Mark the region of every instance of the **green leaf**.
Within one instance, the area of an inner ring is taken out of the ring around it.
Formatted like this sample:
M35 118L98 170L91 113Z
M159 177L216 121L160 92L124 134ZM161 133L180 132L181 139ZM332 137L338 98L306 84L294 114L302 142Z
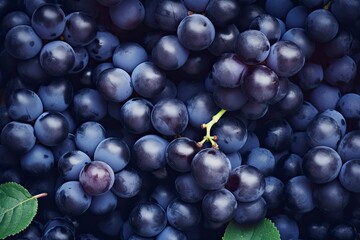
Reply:
M9 236L16 234L28 227L36 214L38 206L37 198L47 195L45 193L34 196L31 195L25 188L18 184L13 182L9 182L0 185L0 239L4 239Z
M223 240L280 240L280 236L279 232L273 223L268 219L264 219L264 220L259 223L260 224L246 226L248 225L240 225L238 224L234 221L230 222L226 229L225 233L222 239Z

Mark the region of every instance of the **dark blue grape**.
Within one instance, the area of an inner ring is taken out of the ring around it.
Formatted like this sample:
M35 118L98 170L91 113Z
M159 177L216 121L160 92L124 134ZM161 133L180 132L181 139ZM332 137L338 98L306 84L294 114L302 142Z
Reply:
M291 0L266 0L265 5L265 10L270 14L278 18L283 19L284 19L289 11L293 8L294 4Z
M193 97L199 93L204 92L205 88L204 83L201 81L191 81L183 80L178 83L177 84L177 94L176 98L184 102L188 101L189 99Z
M213 99L217 106L221 108L229 111L233 111L240 110L243 105L247 102L247 100L246 96L242 90L241 87L231 88L227 88L219 86L215 86L213 94Z
M285 196L287 204L287 207L294 212L303 213L309 212L314 209L315 205L313 197L313 186L309 180L304 176L296 176L288 181L285 186Z
M116 209L118 200L117 199L116 195L110 191L107 192L98 196L94 196L93 195L91 204L89 208L89 211L94 214L99 215L107 214L112 212Z
M135 196L140 192L142 185L142 179L138 173L138 172L132 169L128 168L129 169L124 169L121 171L115 174L115 181L111 191L119 197L124 198L131 198Z
M345 23L349 23L357 19L358 19L359 15L360 6L359 2L353 0L341 1L335 0L331 5L331 11L339 21Z
M151 171L159 169L165 166L166 162L165 155L166 148L168 144L166 140L156 135L145 135L137 140L134 145L132 149L132 157L134 162L141 170L146 171Z
M159 184L161 185L157 185L150 195L149 201L157 203L164 209L168 208L167 207L174 198L175 200L176 195L175 191L173 187L173 186L166 185L164 184Z
M13 92L9 97L7 101L7 111L10 118L17 121L30 122L36 119L43 111L43 105L41 100L37 94L32 91L28 89L18 89Z
M239 34L239 31L236 25L232 24L224 28L218 29L217 30L214 39L212 43L208 48L208 49L212 54L216 56L220 56L224 53L230 53L235 51L237 39Z
M47 240L58 240L71 239L75 239L75 227L73 223L67 218L62 218L58 217L48 221L45 225L43 230L44 234L42 238L40 239Z
M202 15L198 14L194 14L184 18L180 23L177 29L177 35L181 44L185 47L190 50L197 51L203 50L210 46L213 41L215 37L215 29L211 21L206 17Z
M159 234L166 226L167 221L165 212L163 208L159 205L155 203L141 203L136 206L131 212L129 218L129 222L134 232L141 236L148 237L153 237Z
M360 118L360 112L358 111L356 111L356 107L360 102L360 95L355 93L347 93L341 97L337 103L337 107L336 107L341 114L346 118Z
M187 172L191 170L191 164L192 160L195 155L199 150L199 149L195 141L185 137L175 138L172 142L170 142L166 149L166 160L168 165L175 170L179 172Z
M273 155L268 149L264 148L255 148L250 151L245 164L255 167L265 176L267 176L271 174L275 169L275 159Z
M358 237L357 231L356 231L355 227L349 224L341 224L334 226L331 230L330 228L328 234L329 236L328 240L348 240L357 239Z
M245 125L242 121L232 117L222 117L218 122L212 129L212 133L217 136L217 140L216 140L220 150L225 153L231 153L239 151L245 143L247 139L247 129Z
M105 62L106 63L101 63L96 66L96 67L92 69L91 78L91 82L95 84L96 84L98 80L101 73L106 70L114 67L113 63Z
M63 34L66 41L72 46L76 47L80 47L85 46L89 44L95 39L97 30L97 25L95 19L89 15L85 13L81 12L73 12L66 16L66 25Z
M258 64L264 61L268 57L270 50L270 45L269 41L265 35L261 31L255 30L248 30L241 33L238 37L236 42L235 51L239 56L244 63L253 65Z
M241 9L241 7L240 3L236 0L210 0L206 8L205 13L206 15L211 21L215 26L221 27L226 26L234 22L239 14Z
M112 58L114 66L121 68L126 71L130 74L139 64L145 62L148 58L147 54L145 50L142 46L137 43L131 42L127 43L124 43L118 46L115 50Z
M302 28L292 28L287 31L284 34L281 39L283 41L289 41L295 43L302 51L304 55L306 60L311 58L315 50L315 43L307 36L306 31Z
M280 25L276 18L268 14L260 14L260 15L253 19L250 24L249 28L253 30L258 30L264 34L270 43L271 44L273 44L279 40L281 36L281 32Z
M44 110L49 111L60 111L58 112L64 111L70 106L73 96L73 87L70 81L63 79L56 79L49 84L47 85L41 85L38 90L38 93L41 100L44 106Z
M75 116L78 120L82 122L87 121L98 121L104 118L106 114L106 102L98 91L93 89L87 88L83 88L77 92L74 96L73 100L72 109Z
M32 27L25 25L19 25L14 27L8 31L5 37L5 41L4 43L5 49L13 58L24 60L29 59L37 55L40 51L42 47L42 42L38 35L34 31Z
M339 86L348 85L352 83L356 75L357 71L357 67L355 62L352 58L348 56L344 56L344 57L336 59L330 62L329 66L325 69L324 74L324 80L328 83L335 86Z
M320 115L329 117L335 120L340 129L342 137L343 136L344 136L347 130L347 126L346 121L344 117L341 113L336 110L332 109L328 109L321 113Z
M256 120L262 118L267 112L269 108L268 104L248 101L245 105L244 104L240 110L242 115L243 116L249 120Z
M246 165L242 165L232 170L226 188L232 191L237 200L241 202L251 202L256 200L261 197L265 190L265 181L264 177L258 169L252 166Z
M152 50L152 59L155 64L162 69L167 70L173 70L178 69L184 65L189 56L189 51L179 42L178 38L174 35L168 35L161 38L155 45Z
M323 69L321 65L307 62L302 69L298 72L297 77L298 75L299 80L298 85L303 89L312 89L317 87L323 81L324 75Z
M14 11L7 13L3 18L1 22L1 28L3 32L6 32L12 28L19 25L30 25L30 20L29 16L25 13L21 11Z
M168 206L166 212L167 218L170 225L179 230L183 230L197 225L198 224L200 220L201 214L198 208L194 204L188 203L182 201L178 198L177 198L171 202Z
M68 123L69 129L69 133L74 133L76 129L77 125L77 123L76 123L74 118L71 114L70 111L65 111L61 112L67 121Z
M132 98L123 105L120 110L120 118L125 127L130 131L137 134L141 133L145 133L147 131L151 128L151 113L153 106L150 102L142 98Z
M81 125L80 125L76 131L75 136L75 141L77 148L85 153L89 156L92 157L94 154L95 150L99 143L105 139L105 130L102 125L96 122L86 122Z
M251 5L247 5L243 6L242 12L243 13L239 15L239 21L237 22L237 26L239 29L239 31L244 31L248 30L251 23L254 19L260 15L265 13L265 11L262 7L257 5L258 4L249 4Z
M290 125L286 120L282 119L277 119L275 120L271 120L265 123L263 128L262 133L264 137L262 141L263 145L267 148L271 150L277 151L284 150L289 146L291 139L292 133L292 129Z
M54 157L51 151L51 150L46 148L41 145L35 145L30 151L23 155L20 162L22 170L23 170L31 175L38 175L43 174L48 172L53 169L54 163Z
M53 4L43 4L35 10L32 16L31 20L31 24L35 31L42 39L51 40L58 38L63 32L65 28L65 15L63 11L60 7Z
M158 236L157 234L156 240L167 240L171 239L172 240L186 240L188 239L186 235L182 232L170 226L167 226Z
M317 42L323 43L328 42L334 38L337 34L339 29L339 25L338 22L334 16L331 12L325 9L317 9L312 12L307 16L305 24L305 29L307 33L308 36L313 40Z
M185 202L193 203L201 201L204 197L206 193L204 189L200 187L194 178L189 172L188 174L180 175L176 178L175 183L175 188L181 200Z
M294 131L304 131L312 120L313 120L318 113L318 110L310 103L306 101L305 100L303 104L301 107L298 111L293 114L289 120L289 122L291 126Z
M270 209L274 209L278 208L282 206L284 202L284 183L276 177L269 176L265 178L265 190L262 196L266 202L267 208Z
M271 68L279 77L289 77L294 75L299 72L304 65L305 61L304 55L301 49L295 43L288 41L279 41L272 45L270 51L269 56L267 59L267 66Z
M64 116L60 113L56 112L45 112L39 116L35 122L34 127L35 133L37 140L41 142L44 146L55 146L59 144L67 138L68 132L69 127L67 121Z
M92 161L85 165L80 172L79 176L79 180L84 190L87 194L91 196L95 196L103 194L110 190L112 188L115 179L113 170L107 163L100 161Z
M238 87L243 82L248 69L247 65L242 62L241 61L238 55L233 54L225 54L216 62L214 64L212 68L212 76L214 80L219 86L231 88Z
M360 192L360 188L358 184L357 184L360 179L358 172L360 168L360 160L358 159L354 159L347 161L342 167L339 176L340 183L341 183L343 187L349 191L354 192Z
M259 222L264 219L265 215L266 215L267 209L266 203L264 199L260 197L260 198L254 201L250 202L238 202L236 210L235 210L233 219L238 223L241 224L255 224Z
M72 47L67 43L63 41L53 41L48 43L41 49L40 56L40 63L43 68L49 75L56 76L62 76L68 73L72 70L75 63L75 53Z
M236 199L232 193L226 189L219 189L221 190L212 191L206 194L202 202L202 210L203 214L208 220L221 223L229 221L232 218L237 207L237 203Z
M360 141L360 131L356 130L355 131L351 131L344 135L339 144L338 147L337 151L341 158L343 162L345 162L352 159L356 159L360 158L360 153L359 155L358 149Z
M131 75L131 77L134 89L141 96L149 98L154 97L160 93L165 88L166 80L165 73L160 70L156 65L151 62L144 62L136 66Z
M340 29L336 37L332 40L330 42L326 43L323 50L326 56L334 58L339 58L344 56L348 54L350 51L353 40L353 37L351 33L345 30L341 29Z
M113 57L113 54L115 50L119 45L120 43L118 37L110 32L104 31L98 31L95 38L91 43L87 45L87 49L91 58L98 61L105 61Z
M181 20L187 16L187 10L182 1L170 0L162 0L155 4L156 6L154 10L153 16L158 28L167 31L175 32Z
M66 214L74 216L80 215L84 213L90 206L92 198L84 192L84 191L79 181L68 181L61 185L56 192L55 201L57 206L60 211Z
M280 214L273 216L271 219L274 223L280 234L281 239L288 240L294 239L298 239L299 237L299 228L297 222L293 219L287 216L282 214Z
M303 166L302 166L305 176L312 182L321 184L330 182L335 179L338 175L340 171L342 164L340 157L336 151L328 147L322 146L318 146L320 147L315 147L309 150L305 155L303 159Z
M64 180L68 181L72 180L74 181L78 181L80 172L85 165L90 163L91 159L83 152L78 150L73 150L66 153L65 153L59 158L57 163L59 174Z
M227 182L229 178L231 167L230 162L226 155L220 151L215 149L208 148L202 150L195 155L192 161L191 166L191 171L195 179L200 186L205 189L210 190L216 190L224 187Z
M299 110L303 103L304 98L303 93L299 86L289 81L288 84L288 89L286 95L279 101L274 105L278 111L280 111L283 115L287 115L292 114Z
M118 27L125 30L130 30L136 28L143 20L145 16L145 10L143 5L140 1L136 0L123 0L109 8L109 14L113 23Z
M121 229L124 223L120 211L113 211L103 216L102 221L97 222L98 227L101 232L106 235L107 235L107 238L112 237L119 236L121 231Z
M295 153L291 153L291 154L282 158L281 158L279 163L277 163L278 171L280 175L282 178L287 180L292 178L296 176L303 175L303 158L301 157ZM303 154L304 155L310 150L310 146L306 148ZM306 142L306 136L303 136Z
M337 103L341 96L341 94L340 90L336 87L331 86L327 84L322 83L317 87L313 89L310 93L309 100L309 102L313 104L316 109L321 112L327 109L335 109ZM326 99L326 101L323 100Z
M76 147L73 134L69 133L66 139L55 147L52 147L52 151L56 162L57 161L58 161L62 155L68 152L76 150Z
M39 57L34 57L29 59L18 62L17 69L18 74L19 76L23 81L32 85L37 85L42 84L48 81L50 77L49 76L43 68L41 67Z
M302 28L305 26L305 22L307 17L309 13L308 9L305 7L300 5L293 8L289 11L286 17L286 25L288 29L297 27Z
M320 209L324 211L334 212L343 210L347 205L349 201L350 197L350 192L349 192L342 186L338 180L334 180L334 181L324 184L319 185L314 188L314 197L315 205Z
M188 124L188 120L189 118L187 110L185 104L181 101L177 99L164 99L156 103L151 113L151 121L153 126L158 132L167 136L170 136L182 133L186 128Z
M195 1L189 0L185 0L183 1L186 7L192 11L202 13L200 12L204 12L209 2L209 0L201 0Z
M97 80L97 88L100 93L107 99L114 102L120 102L124 101L130 97L133 92L133 88L129 74L123 70L119 68L109 68L111 69L104 70L99 76Z
M82 71L87 67L89 60L89 54L85 47L76 47L73 49L75 53L75 60L74 65L72 69L69 73L78 73Z

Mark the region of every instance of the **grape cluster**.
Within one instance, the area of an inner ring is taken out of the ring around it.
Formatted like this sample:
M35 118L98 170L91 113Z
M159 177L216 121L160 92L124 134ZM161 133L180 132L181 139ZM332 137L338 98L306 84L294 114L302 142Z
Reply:
M166 240L220 240L230 220L242 225L257 224L266 217L274 222L283 240L359 240L360 221L360 0L81 0L0 0L0 183L11 181L24 185L34 195L45 191L49 196L39 200L39 211L30 227L10 239L53 240L147 239Z

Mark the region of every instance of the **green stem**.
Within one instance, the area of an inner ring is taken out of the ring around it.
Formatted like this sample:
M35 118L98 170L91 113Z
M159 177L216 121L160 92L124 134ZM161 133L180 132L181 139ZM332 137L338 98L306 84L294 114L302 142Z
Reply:
M332 1L329 1L323 8L323 9L328 10L330 7L332 3Z
M218 149L218 144L216 143L217 137L215 136L211 136L211 130L212 126L218 122L220 118L224 115L226 111L225 109L221 109L217 114L212 117L212 120L207 123L202 124L202 129L206 129L206 134L203 138L203 140L197 143L199 147L202 147L204 143L208 141L211 143L212 147Z

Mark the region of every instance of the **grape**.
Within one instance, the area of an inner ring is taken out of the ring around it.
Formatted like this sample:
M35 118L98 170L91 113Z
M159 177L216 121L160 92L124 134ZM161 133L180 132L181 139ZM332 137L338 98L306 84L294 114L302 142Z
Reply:
M35 10L32 16L31 20L31 24L35 31L42 39L51 40L58 38L63 32L65 28L65 23L66 23L64 11L59 7L55 5L51 4L43 4Z
M136 66L131 75L131 77L134 89L141 96L149 98L154 97L158 94L165 88L166 78L164 73L157 67L153 63L149 62L143 62Z
M157 185L153 191L150 196L150 201L153 202L157 203L165 210L170 203L176 197L174 189L170 186L162 184L163 185Z
M204 12L209 2L209 0L200 0L196 1L188 0L184 0L184 3L187 8L195 12Z
M162 0L155 4L154 3L155 7L153 15L155 21L160 29L167 31L176 31L177 28L182 19L186 17L187 15L187 10L183 2L179 1L170 0Z
M179 230L183 230L193 226L195 226L199 223L201 214L198 208L193 204L184 202L177 198L176 198L169 204L167 208L166 213L167 218L170 225Z
M220 59L213 65L212 72L212 76L214 80L219 86L231 88L238 87L243 82L248 69L247 65L240 61L239 56L231 53L222 55Z
M349 191L354 192L360 192L360 189L358 184L357 183L359 180L360 176L357 174L359 169L360 164L360 160L358 159L354 159L347 161L342 167L339 175L339 179L342 186Z
M32 175L38 175L50 172L54 165L54 158L53 154L50 149L45 148L41 145L36 144L30 151L23 155L20 161L21 167L23 170Z
M84 88L74 94L73 100L72 109L76 118L82 122L89 121L98 121L105 117L106 113L106 102L98 91L93 89L88 88Z
M212 54L216 56L220 56L224 53L228 53L236 51L235 50L237 39L239 32L238 28L233 24L232 24L224 28L218 29L217 30L214 39L212 43L208 48L208 49Z
M341 91L337 88L324 83L322 83L317 87L313 89L310 93L309 100L309 102L313 104L316 109L321 112L327 109L335 109L337 103L341 96ZM319 99L324 99L323 96L326 96L326 101L323 101Z
M65 218L56 218L48 221L44 227L44 234L42 238L40 239L49 240L55 240L74 239L75 237L75 228L73 224L69 219Z
M347 205L349 201L350 197L350 192L347 191L341 184L338 180L334 180L334 181L324 184L318 185L320 186L315 187L314 192L314 197L315 205L320 209L324 211L328 211L332 212L339 211L343 210Z
M185 202L193 203L201 201L204 197L206 193L206 191L200 187L193 177L189 172L188 174L180 175L175 179L175 188L181 200Z
M287 180L296 176L303 175L303 158L296 154L293 153L280 159L280 162L277 163L279 171L279 173L281 177ZM305 150L303 155L305 155L309 150L310 152L311 147L309 145L309 148Z
M202 207L203 213L206 218L211 221L218 222L227 222L232 218L235 211L237 207L237 202L233 194L229 191L225 189L219 189L221 190L212 191L206 194L202 202Z
M185 105L182 101L175 99L164 99L156 103L151 113L151 121L154 128L160 133L167 136L170 136L182 133L186 128L188 124L188 119L189 119L187 110Z
M297 112L293 114L289 120L291 126L294 131L304 131L312 120L313 120L318 113L318 110L310 103L306 101L304 101L301 107Z
M168 239L175 240L186 240L188 239L184 233L170 226L167 226L158 236L157 234L156 240L170 240Z
M106 63L102 63L98 64L95 68L94 67L91 73L91 82L96 85L97 82L101 73L106 70L114 67L113 63L105 62Z
M138 134L147 132L151 127L151 113L153 106L150 102L142 98L132 98L127 101L120 109L120 118L126 129L134 133Z
M305 26L305 22L307 17L309 13L307 8L303 6L296 6L289 11L286 17L286 26L289 28L295 28L297 27L302 28Z
M274 171L275 167L275 159L273 155L268 149L264 148L255 148L250 151L246 161L246 164L257 168L264 176L268 176L269 175Z
M36 119L43 111L43 105L41 100L38 95L34 92L28 89L18 89L11 93L7 101L7 111L10 118L17 121L30 122Z
M281 19L285 18L290 9L292 9L294 5L294 3L290 0L266 0L265 4L265 8L268 13L272 15Z
M39 58L38 57L34 57L29 59L21 61L18 63L17 70L19 77L24 81L28 83L31 83L31 85L38 85L47 82L49 78L49 76L43 68L41 67Z
M231 88L227 88L219 86L215 86L213 94L213 97L214 101L219 107L229 111L233 111L240 110L242 106L244 106L247 101L246 95L244 93L241 88L242 87Z
M166 160L168 165L175 170L179 172L187 172L191 170L191 163L195 155L199 150L199 149L195 141L185 137L175 138L172 142L170 142L166 148Z
M258 64L262 62L266 59L269 54L270 50L270 45L269 41L265 35L261 31L255 30L248 30L241 33L238 37L236 42L235 51L240 56L244 63L253 65Z
M265 217L267 210L266 203L264 199L260 197L260 198L254 201L250 202L238 202L237 207L234 213L234 218L233 218L237 223L242 224L255 224L259 222Z
M110 191L98 196L93 196L92 199L91 204L89 208L89 211L94 214L100 215L107 214L113 212L116 208L118 200L117 199L116 195Z
M41 85L39 88L38 93L46 111L60 111L58 112L64 111L69 107L72 101L73 97L73 86L71 82L63 79L59 79L52 81L50 84L46 85Z
M29 16L25 13L21 11L14 11L7 13L3 18L1 22L1 27L4 32L6 32L12 28L19 25L30 25L30 20Z
M281 39L283 41L289 41L295 43L302 51L304 55L306 60L310 59L313 54L315 50L315 43L307 36L306 31L302 28L292 28L290 29L284 33Z
M207 6L205 11L206 15L211 21L215 26L219 27L226 26L234 22L240 12L241 8L241 6L238 1L234 0L210 0Z
M318 64L309 63L305 63L304 67L299 71L297 75L299 79L299 86L303 89L311 89L315 88L320 85L321 82L323 81L324 75L322 66Z
M55 201L58 208L61 212L74 216L80 215L84 213L90 206L92 198L84 192L84 191L79 181L68 181L61 185L56 192Z
M261 197L265 190L265 181L264 177L258 169L252 166L246 165L242 165L232 170L228 182L225 187L232 192L238 201L243 202L251 202L256 200Z
M145 16L145 10L143 5L140 1L136 0L124 0L120 1L109 9L109 14L113 23L118 27L125 30L128 30L136 28L143 20Z
M57 162L61 156L66 153L71 151L76 150L76 147L74 139L76 137L72 134L70 132L65 140L54 147L52 147L52 151L55 159Z
M360 114L359 112L355 110L358 103L360 103L360 97L358 94L352 93L347 93L341 97L337 103L337 107L336 107L341 114L346 118L360 118Z
M314 209L315 205L313 197L313 186L309 180L304 176L297 176L293 178L292 178L286 183L285 188L285 196L287 200L287 204L288 208L295 212L304 213L309 212Z
M152 59L155 64L162 69L167 70L173 70L178 69L184 65L189 56L189 51L185 48L184 48L175 35L168 35L161 38L155 45L152 50Z
M159 205L155 203L143 203L137 205L131 212L129 218L129 222L134 232L142 236L147 237L153 237L159 234L166 226L167 221L165 212L163 208Z
M280 214L273 216L271 219L274 223L280 234L281 239L298 239L299 237L299 228L295 220L290 217L287 216L282 214Z
M324 80L328 83L332 85L339 86L350 84L351 84L355 77L357 72L357 68L356 64L352 58L348 56L344 56L344 57L336 59L330 62L330 65L325 69L324 74Z
M144 48L140 45L136 43L132 42L128 43L122 43L121 45L117 46L113 54L112 58L114 66L118 67L124 70L130 74L139 64L144 62L147 61L148 57L146 52Z
M5 49L10 55L17 59L25 60L33 57L37 55L40 51L42 47L42 42L38 35L34 31L32 27L25 25L18 25L9 30L6 34L5 39L5 44L4 42Z
M73 49L75 53L75 61L73 67L70 71L69 73L78 73L85 69L87 67L89 59L89 55L87 50L83 47L76 47Z
M129 198L133 197L138 194L141 189L142 185L142 179L139 174L135 170L131 169L123 169L123 170L115 174L115 181L111 191L119 197L124 198Z
M292 140L290 144L290 149L293 153L298 155L300 156L304 156L306 153L311 147L308 141L306 132L300 131L302 132L294 132L292 138Z
M321 183L321 184L330 182L335 179L338 175L340 171L342 164L341 158L336 151L328 147L323 146L319 146L311 149L306 153L303 159L303 163L302 167L305 175L309 180L315 183Z
M189 50L198 51L205 49L210 46L213 41L215 37L215 30L214 26L210 20L206 17L202 15L198 14L194 14L184 18L180 23L177 29L177 35L181 44Z
M334 39L329 42L325 44L324 51L325 55L329 57L336 58L344 57L346 55L350 52L351 45L353 41L353 37L351 33L345 30L340 29L338 33Z
M43 69L50 75L58 77L69 73L72 69L75 63L75 54L74 50L68 43L61 41L53 41L48 43L41 49L40 56L40 63Z
M278 178L271 176L269 176L265 178L265 190L262 196L266 202L267 208L270 209L275 209L281 206L284 202L284 183L280 180Z
M97 224L100 231L109 237L110 236L114 237L119 235L124 222L123 221L122 217L119 211L113 211L109 213L105 215L104 214L103 220L98 222Z
M71 181L71 180L76 181L80 180L79 179L79 174L83 167L91 162L91 160L84 152L77 150L73 150L65 153L59 158L57 163L58 169L60 176L62 176L64 180Z
M87 194L91 196L95 196L103 194L110 190L114 183L115 178L114 177L114 173L110 166L104 162L100 161L92 161L83 167L79 175L79 180L84 190Z
M102 95L107 99L114 102L120 102L124 101L130 97L133 92L133 88L131 83L131 79L129 74L123 70L119 68L111 68L103 71L99 76L97 80L97 88Z
M276 18L270 15L266 14L260 14L260 15L253 19L250 24L249 28L253 30L257 30L263 33L271 44L273 44L279 40L281 36L281 32L280 25Z
M262 133L264 137L262 140L262 144L267 148L271 150L278 151L286 149L289 145L291 140L292 134L292 129L290 125L286 120L282 119L277 119L279 120L271 120L265 123L263 128Z
M119 45L120 43L118 37L111 33L112 32L102 31L98 31L94 40L89 44L86 47L88 51L91 58L98 61L105 61L108 59L113 57L113 54L115 50Z
M65 39L71 46L76 47L80 47L85 46L91 43L95 39L96 35L96 24L95 19L88 15L82 12L73 12L66 16L66 25L63 34Z
M339 26L339 25L336 19L333 14L329 11L325 9L317 9L312 12L307 16L305 24L305 29L307 33L308 36L315 41L320 43L324 43L328 42L334 38L338 32Z
M55 112L43 112L36 120L34 126L35 134L37 138L43 145L48 146L55 146L59 144L67 138L68 132L68 124L65 118L61 113Z
M145 135L137 140L134 145L132 149L132 157L134 162L141 170L146 171L151 171L159 169L165 166L166 162L165 155L166 148L168 144L166 140L156 135Z
M227 158L225 154L218 150L214 149L207 148L202 150L195 155L192 161L191 166L191 171L195 179L199 185L203 188L207 190L216 190L221 188L225 185L228 180L230 172L231 167L229 159Z

